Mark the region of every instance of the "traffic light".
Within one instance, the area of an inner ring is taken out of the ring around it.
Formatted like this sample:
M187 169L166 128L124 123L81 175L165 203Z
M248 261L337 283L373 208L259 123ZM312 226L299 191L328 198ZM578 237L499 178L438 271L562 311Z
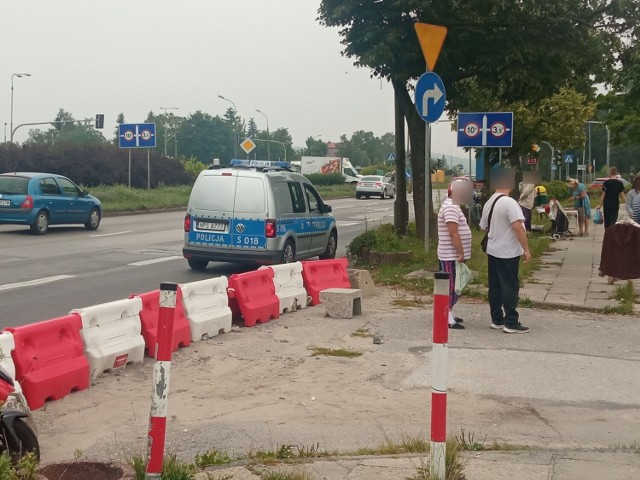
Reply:
M95 123L95 128L98 129L102 129L104 126L104 114L96 114Z

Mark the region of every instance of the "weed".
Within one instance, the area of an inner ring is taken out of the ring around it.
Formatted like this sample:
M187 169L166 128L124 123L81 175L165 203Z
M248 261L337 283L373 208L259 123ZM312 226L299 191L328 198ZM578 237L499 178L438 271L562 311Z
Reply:
M225 453L217 450L210 450L202 454L198 453L194 460L194 465L202 470L208 466L225 464L231 462L231 458Z
M462 450L469 451L480 451L485 450L484 445L486 441L486 434L480 442L476 441L474 432L465 432L465 430L461 428L461 432L460 435L455 437L460 446Z
M297 469L290 471L284 470L278 471L273 471L262 474L260 477L263 480L314 480L314 478L307 472L303 469Z
M170 455L165 457L162 472L162 480L195 480L196 466L184 463L178 460L175 455Z
M343 349L334 349L322 347L309 347L308 349L313 351L312 356L326 356L345 357L347 358L358 357L364 354L358 351Z
M518 302L518 306L522 308L533 308L536 304L527 297L520 297L519 301Z
M79 449L75 449L74 452L74 459L78 460L81 459L84 453L83 450Z
M466 467L467 461L460 458L461 444L455 439L448 439L446 443L445 464L445 479L441 479L437 477L431 477L430 468L422 459L420 466L416 467L416 474L411 477L405 477L405 480L466 480L466 476L464 474L464 468Z
M365 324L351 334L352 337L362 337L366 338L375 336L375 334L371 332L369 328L370 323L368 320Z
M9 454L5 451L0 456L0 479L5 480L36 480L40 478L37 472L39 463L37 459L33 453L26 454L20 458L16 464L14 464Z
M388 438L387 437L386 442L375 448L370 448L366 447L359 449L352 454L357 455L392 455L408 453L427 453L430 449L430 441L422 437L403 437L402 441L396 442Z

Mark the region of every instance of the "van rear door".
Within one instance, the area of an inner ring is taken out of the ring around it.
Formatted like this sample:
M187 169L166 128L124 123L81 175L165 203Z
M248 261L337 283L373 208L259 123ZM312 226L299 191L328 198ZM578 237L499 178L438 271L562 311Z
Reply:
M238 175L234 198L234 208L230 226L230 233L232 237L232 245L233 249L266 250L267 245L266 238L267 200L265 184L265 179L261 177L251 176L246 177Z

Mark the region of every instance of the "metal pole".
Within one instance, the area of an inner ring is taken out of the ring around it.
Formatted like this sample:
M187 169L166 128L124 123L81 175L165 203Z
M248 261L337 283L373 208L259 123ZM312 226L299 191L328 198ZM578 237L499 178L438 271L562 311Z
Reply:
M128 187L131 188L131 163L132 165L131 158L131 149L128 149Z
M14 94L14 77L21 78L25 76L31 76L31 73L17 73L11 75L11 94L10 117L10 142L13 142L13 132L14 134L13 126Z
M591 123L588 123L588 153L589 163L591 163L592 156L591 145Z
M267 150L268 150L267 154L268 158L266 159L270 161L270 138L269 125L269 121L268 117L265 113L258 109L255 111L261 114L265 117L267 125L267 141L268 139L267 146Z
M234 144L234 158L238 157L237 153L238 139L238 132L236 128L237 118L236 119L237 114L237 110L234 102L228 99L221 95L218 95L218 97L230 103L233 107L234 112L233 125L233 130L235 135Z
M607 134L607 144L606 155L607 173L610 167L610 131L608 125L605 124L605 126Z
M431 478L445 480L446 476L446 446L447 402L448 349L448 330L450 274L446 272L439 272L434 275L433 305L432 364L431 425L431 446L430 451L431 455L430 470Z
M147 149L147 168L148 172L147 185L147 189L150 189L150 149Z
M168 397L171 367L172 345L177 292L177 283L161 283L160 290L157 341L155 348L155 355L156 361L154 366L150 417L149 421L147 461L145 476L146 480L159 480L162 474L165 444L168 407Z
M431 148L431 134L430 123L426 122L425 127L425 185L424 189L425 219L425 236L424 240L425 252L429 252L429 229L430 213L429 211L431 203L431 195L430 180L431 170L430 166Z

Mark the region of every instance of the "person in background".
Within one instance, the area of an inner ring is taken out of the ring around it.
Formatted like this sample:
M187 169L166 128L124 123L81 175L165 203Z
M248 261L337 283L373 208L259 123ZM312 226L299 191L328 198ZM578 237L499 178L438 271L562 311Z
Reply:
M483 230L489 230L487 248L486 252L488 256L488 280L489 290L488 295L492 322L490 326L494 329L501 329L506 333L528 333L530 329L520 323L517 308L519 297L519 281L518 277L520 256L524 256L524 262L529 262L531 258L526 232L524 226L524 216L518 203L508 195L512 189L506 181L496 182L495 193L490 197L483 209L480 225ZM490 225L489 215L493 208Z
M579 231L578 236L589 236L588 230L589 226L589 220L591 217L591 207L590 202L585 185L581 183L576 179L570 179L569 183L571 198L572 198L574 207L578 214L578 219Z
M602 192L599 206L596 208L602 208L604 219L604 225L605 229L616 223L618 217L620 202L626 203L623 184L618 178L618 172L616 167L610 167L610 177L602 184Z
M632 212L631 217L633 221L640 224L640 195L636 195L633 202L632 208ZM640 178L640 177L636 177L636 178Z
M549 201L546 188L542 185L539 185L535 187L535 194L536 192L535 201L535 206L539 207L543 207L549 203Z
M532 210L534 205L535 195L535 184L530 183L521 182L519 186L520 188L520 196L518 202L522 210L524 217L524 223L526 232L531 232L531 228Z
M472 234L461 207L453 202L453 181L448 188L448 197L444 201L438 213L437 219L438 233L438 241L437 252L441 271L449 273L450 282L449 293L449 315L448 324L450 329L466 329L462 324L463 319L454 316L453 310L458 298L455 289L456 262L463 262L471 257L471 246ZM462 182L466 180L456 180Z
M627 214L631 217L633 217L633 203L636 197L640 191L640 176L636 176L631 180L632 187L626 195L626 202L625 200Z

